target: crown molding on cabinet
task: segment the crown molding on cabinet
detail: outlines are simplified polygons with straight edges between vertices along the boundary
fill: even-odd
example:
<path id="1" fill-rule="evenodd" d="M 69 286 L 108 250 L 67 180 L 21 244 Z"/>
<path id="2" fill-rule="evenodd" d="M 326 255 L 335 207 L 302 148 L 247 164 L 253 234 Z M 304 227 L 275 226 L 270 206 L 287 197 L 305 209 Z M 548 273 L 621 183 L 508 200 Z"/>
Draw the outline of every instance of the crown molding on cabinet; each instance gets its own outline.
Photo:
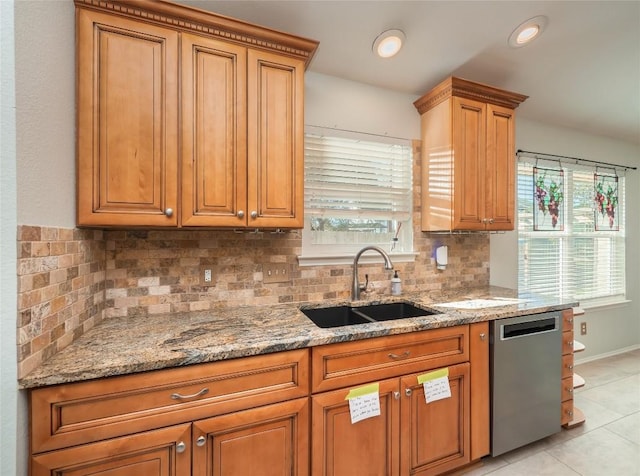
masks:
<path id="1" fill-rule="evenodd" d="M 204 34 L 237 43 L 276 52 L 281 55 L 302 59 L 307 67 L 319 45 L 317 41 L 270 29 L 232 18 L 186 6 L 179 5 L 163 0 L 75 0 L 75 5 L 100 11 L 115 13 L 148 22 L 173 27 L 180 30 Z"/>

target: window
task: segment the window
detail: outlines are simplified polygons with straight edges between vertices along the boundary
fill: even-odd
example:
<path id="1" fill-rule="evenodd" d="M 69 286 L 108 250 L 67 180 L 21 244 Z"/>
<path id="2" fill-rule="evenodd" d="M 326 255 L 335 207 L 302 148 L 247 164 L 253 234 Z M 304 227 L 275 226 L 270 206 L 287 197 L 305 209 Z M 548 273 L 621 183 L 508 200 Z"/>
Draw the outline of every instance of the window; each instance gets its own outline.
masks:
<path id="1" fill-rule="evenodd" d="M 412 199 L 412 151 L 410 141 L 336 130 L 307 127 L 305 137 L 305 226 L 303 232 L 303 254 L 300 264 L 313 264 L 311 257 L 352 258 L 356 252 L 366 245 L 376 245 L 397 256 L 413 252 L 411 219 Z"/>
<path id="2" fill-rule="evenodd" d="M 595 231 L 594 180 L 594 170 L 584 167 L 563 165 L 564 175 L 564 231 L 533 231 L 533 163 L 522 159 L 518 166 L 518 231 L 519 261 L 518 284 L 520 290 L 567 299 L 594 303 L 619 301 L 625 299 L 625 181 L 623 176 L 618 179 L 618 195 L 619 231 Z"/>

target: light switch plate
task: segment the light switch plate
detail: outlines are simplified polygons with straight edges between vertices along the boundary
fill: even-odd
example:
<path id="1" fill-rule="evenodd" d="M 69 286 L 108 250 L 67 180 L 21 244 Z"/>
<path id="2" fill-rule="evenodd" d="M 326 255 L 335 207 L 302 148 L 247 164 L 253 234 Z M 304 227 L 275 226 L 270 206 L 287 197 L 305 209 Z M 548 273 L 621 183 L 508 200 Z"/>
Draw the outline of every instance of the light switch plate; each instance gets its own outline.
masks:
<path id="1" fill-rule="evenodd" d="M 215 283 L 213 271 L 213 266 L 202 266 L 200 269 L 200 286 L 215 286 Z"/>
<path id="2" fill-rule="evenodd" d="M 266 263 L 262 265 L 263 275 L 263 282 L 267 284 L 270 283 L 275 283 L 290 282 L 290 265 L 283 263 Z"/>

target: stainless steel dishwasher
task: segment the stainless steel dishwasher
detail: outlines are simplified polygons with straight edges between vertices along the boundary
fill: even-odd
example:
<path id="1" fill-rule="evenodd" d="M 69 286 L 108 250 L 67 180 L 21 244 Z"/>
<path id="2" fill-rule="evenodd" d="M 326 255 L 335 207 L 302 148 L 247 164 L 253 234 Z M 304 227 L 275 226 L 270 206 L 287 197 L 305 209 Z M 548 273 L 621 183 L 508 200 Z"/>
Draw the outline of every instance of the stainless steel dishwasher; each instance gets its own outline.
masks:
<path id="1" fill-rule="evenodd" d="M 550 435 L 561 430 L 561 365 L 562 345 L 561 318 L 560 311 L 493 320 L 490 328 L 491 396 L 491 456 L 499 455 Z"/>

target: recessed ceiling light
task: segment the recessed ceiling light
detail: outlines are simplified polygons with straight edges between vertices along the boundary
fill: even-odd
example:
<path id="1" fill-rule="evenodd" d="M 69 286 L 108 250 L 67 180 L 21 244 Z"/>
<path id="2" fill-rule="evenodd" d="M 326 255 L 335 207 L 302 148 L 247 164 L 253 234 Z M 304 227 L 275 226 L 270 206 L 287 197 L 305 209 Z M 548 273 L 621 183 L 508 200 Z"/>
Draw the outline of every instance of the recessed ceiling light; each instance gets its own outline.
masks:
<path id="1" fill-rule="evenodd" d="M 536 38 L 539 37 L 546 27 L 548 20 L 546 16 L 536 16 L 520 24 L 511 34 L 508 40 L 508 44 L 512 47 L 516 48 L 524 46 Z"/>
<path id="2" fill-rule="evenodd" d="M 382 32 L 374 41 L 372 51 L 382 58 L 388 58 L 397 54 L 400 50 L 405 39 L 405 34 L 400 30 L 393 29 Z"/>

